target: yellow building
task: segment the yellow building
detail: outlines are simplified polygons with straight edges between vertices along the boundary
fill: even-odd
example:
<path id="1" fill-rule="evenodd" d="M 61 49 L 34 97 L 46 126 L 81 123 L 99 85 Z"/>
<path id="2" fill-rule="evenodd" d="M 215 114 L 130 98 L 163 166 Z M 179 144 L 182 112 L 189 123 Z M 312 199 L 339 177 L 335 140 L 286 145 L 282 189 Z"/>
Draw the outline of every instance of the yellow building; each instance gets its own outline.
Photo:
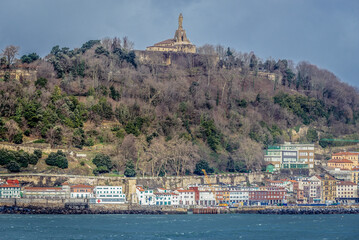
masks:
<path id="1" fill-rule="evenodd" d="M 179 16 L 178 23 L 178 28 L 175 33 L 174 38 L 168 39 L 155 44 L 146 48 L 147 51 L 151 51 L 170 52 L 179 52 L 192 53 L 196 53 L 196 46 L 192 44 L 189 40 L 186 35 L 186 31 L 184 30 L 182 25 L 183 21 L 183 17 L 181 13 Z"/>
<path id="2" fill-rule="evenodd" d="M 352 169 L 351 180 L 351 181 L 355 183 L 355 184 L 359 184 L 359 167 L 355 167 Z"/>
<path id="3" fill-rule="evenodd" d="M 326 201 L 335 201 L 336 195 L 336 182 L 337 180 L 333 177 L 327 174 L 320 176 L 315 176 L 321 181 L 322 193 L 322 200 L 325 204 Z"/>
<path id="4" fill-rule="evenodd" d="M 332 159 L 328 161 L 328 167 L 335 168 L 340 168 L 342 170 L 352 170 L 353 166 L 353 162 L 349 160 L 345 159 Z"/>
<path id="5" fill-rule="evenodd" d="M 332 159 L 346 159 L 352 161 L 354 166 L 358 166 L 359 165 L 358 160 L 359 162 L 359 153 L 351 152 L 338 152 L 340 153 L 335 153 L 332 155 Z"/>

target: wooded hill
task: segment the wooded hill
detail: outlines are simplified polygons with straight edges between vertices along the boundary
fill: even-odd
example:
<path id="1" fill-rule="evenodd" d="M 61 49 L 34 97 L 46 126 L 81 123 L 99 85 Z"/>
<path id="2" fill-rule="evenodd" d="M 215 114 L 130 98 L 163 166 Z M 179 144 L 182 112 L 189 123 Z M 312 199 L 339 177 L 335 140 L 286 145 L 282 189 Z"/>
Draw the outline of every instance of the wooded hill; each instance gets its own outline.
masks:
<path id="1" fill-rule="evenodd" d="M 202 160 L 201 164 L 208 164 L 217 172 L 239 172 L 262 169 L 263 150 L 266 146 L 286 141 L 317 142 L 322 138 L 337 138 L 358 139 L 359 96 L 356 89 L 340 81 L 333 73 L 306 62 L 301 62 L 296 65 L 290 60 L 261 59 L 253 53 L 239 53 L 227 47 L 206 45 L 199 48 L 196 63 L 186 61 L 168 66 L 162 64 L 155 58 L 141 63 L 132 49 L 133 44 L 126 38 L 122 39 L 89 40 L 80 48 L 72 49 L 55 46 L 45 58 L 41 59 L 35 54 L 24 55 L 16 61 L 9 59 L 4 49 L 1 64 L 2 71 L 10 71 L 15 68 L 26 68 L 37 69 L 37 81 L 32 82 L 25 79 L 15 80 L 6 73 L 0 84 L 0 139 L 20 144 L 24 141 L 47 142 L 53 147 L 83 148 L 91 152 L 104 151 L 112 161 L 105 170 L 123 172 L 131 164 L 138 175 L 159 176 L 192 174 L 197 163 Z M 218 55 L 219 62 L 212 61 L 214 54 Z M 275 78 L 270 81 L 267 74 L 274 74 Z M 327 147 L 328 142 L 319 142 L 323 147 Z"/>

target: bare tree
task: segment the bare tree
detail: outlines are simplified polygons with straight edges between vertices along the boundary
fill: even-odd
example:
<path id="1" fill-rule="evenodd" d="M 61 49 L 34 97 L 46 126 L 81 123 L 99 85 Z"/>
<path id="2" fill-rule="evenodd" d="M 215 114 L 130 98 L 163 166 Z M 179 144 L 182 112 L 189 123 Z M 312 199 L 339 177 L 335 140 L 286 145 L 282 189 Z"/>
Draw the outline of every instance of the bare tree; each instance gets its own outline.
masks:
<path id="1" fill-rule="evenodd" d="M 15 59 L 16 55 L 18 55 L 19 48 L 18 46 L 10 45 L 3 50 L 2 49 L 2 54 L 5 58 L 6 56 L 7 63 L 7 67 L 10 68 L 10 67 L 13 63 Z"/>

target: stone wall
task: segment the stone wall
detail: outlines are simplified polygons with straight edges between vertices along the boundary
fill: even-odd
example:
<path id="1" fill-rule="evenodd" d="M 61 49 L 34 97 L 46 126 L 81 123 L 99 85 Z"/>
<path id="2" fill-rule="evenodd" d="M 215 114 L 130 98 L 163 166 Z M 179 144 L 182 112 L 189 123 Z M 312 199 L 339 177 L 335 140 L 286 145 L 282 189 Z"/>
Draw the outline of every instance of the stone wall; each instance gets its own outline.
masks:
<path id="1" fill-rule="evenodd" d="M 68 150 L 64 149 L 51 148 L 49 144 L 23 144 L 19 145 L 7 143 L 0 143 L 0 149 L 4 149 L 8 150 L 17 151 L 22 150 L 29 153 L 33 153 L 34 150 L 39 149 L 43 152 L 48 154 L 52 152 L 56 152 L 59 150 L 63 150 L 61 151 L 68 152 L 66 151 Z"/>
<path id="2" fill-rule="evenodd" d="M 12 69 L 8 70 L 0 70 L 0 78 L 4 78 L 5 75 L 8 71 L 10 75 L 10 79 L 14 79 L 20 81 L 26 80 L 29 81 L 36 81 L 37 77 L 37 72 L 36 70 L 28 69 Z"/>

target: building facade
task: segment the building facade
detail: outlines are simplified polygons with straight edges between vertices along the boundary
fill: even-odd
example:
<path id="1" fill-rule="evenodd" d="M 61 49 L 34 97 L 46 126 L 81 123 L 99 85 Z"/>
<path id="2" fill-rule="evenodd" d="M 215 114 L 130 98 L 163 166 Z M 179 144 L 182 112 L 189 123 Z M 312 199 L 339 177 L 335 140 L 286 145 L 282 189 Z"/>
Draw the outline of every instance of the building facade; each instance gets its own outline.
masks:
<path id="1" fill-rule="evenodd" d="M 71 198 L 92 198 L 93 196 L 93 186 L 80 184 L 78 185 L 74 185 L 70 187 L 71 191 Z"/>
<path id="2" fill-rule="evenodd" d="M 179 201 L 179 205 L 187 205 L 189 206 L 194 205 L 196 204 L 195 197 L 195 191 L 193 190 L 185 190 L 179 189 L 174 192 L 177 194 L 178 194 Z"/>
<path id="3" fill-rule="evenodd" d="M 352 170 L 353 166 L 353 162 L 351 160 L 345 159 L 332 159 L 327 162 L 328 167 L 341 169 L 342 170 Z"/>
<path id="4" fill-rule="evenodd" d="M 341 181 L 336 184 L 336 197 L 339 198 L 357 198 L 358 196 L 358 185 L 352 182 L 348 181 Z"/>
<path id="5" fill-rule="evenodd" d="M 359 167 L 354 167 L 353 169 L 352 167 L 351 176 L 351 181 L 358 185 L 359 183 Z"/>
<path id="6" fill-rule="evenodd" d="M 298 144 L 286 143 L 279 145 L 273 146 L 269 146 L 265 152 L 264 159 L 266 163 L 270 163 L 274 165 L 275 169 L 303 169 L 314 168 L 314 144 Z"/>
<path id="7" fill-rule="evenodd" d="M 353 166 L 359 166 L 359 162 L 358 164 L 359 158 L 359 153 L 357 152 L 340 152 L 332 154 L 332 159 L 345 159 L 350 160 L 353 164 Z"/>
<path id="8" fill-rule="evenodd" d="M 324 174 L 326 175 L 316 176 L 321 182 L 322 192 L 322 202 L 325 203 L 332 201 L 332 202 L 335 201 L 336 195 L 336 179 L 328 174 Z"/>
<path id="9" fill-rule="evenodd" d="M 4 183 L 0 185 L 0 198 L 20 198 L 21 196 L 21 190 L 19 182 L 16 180 L 9 180 Z"/>
<path id="10" fill-rule="evenodd" d="M 91 203 L 106 204 L 124 204 L 126 201 L 126 197 L 125 195 L 122 191 L 122 186 L 96 186 L 93 191 L 93 195 L 94 197 L 95 198 L 91 199 Z"/>
<path id="11" fill-rule="evenodd" d="M 141 186 L 136 186 L 136 195 L 138 200 L 138 204 L 145 206 L 155 205 L 155 199 L 154 195 L 153 190 L 148 189 L 146 190 Z"/>
<path id="12" fill-rule="evenodd" d="M 43 198 L 60 199 L 64 199 L 69 198 L 70 194 L 70 190 L 63 187 L 25 187 L 23 190 L 23 197 L 26 198 Z"/>

